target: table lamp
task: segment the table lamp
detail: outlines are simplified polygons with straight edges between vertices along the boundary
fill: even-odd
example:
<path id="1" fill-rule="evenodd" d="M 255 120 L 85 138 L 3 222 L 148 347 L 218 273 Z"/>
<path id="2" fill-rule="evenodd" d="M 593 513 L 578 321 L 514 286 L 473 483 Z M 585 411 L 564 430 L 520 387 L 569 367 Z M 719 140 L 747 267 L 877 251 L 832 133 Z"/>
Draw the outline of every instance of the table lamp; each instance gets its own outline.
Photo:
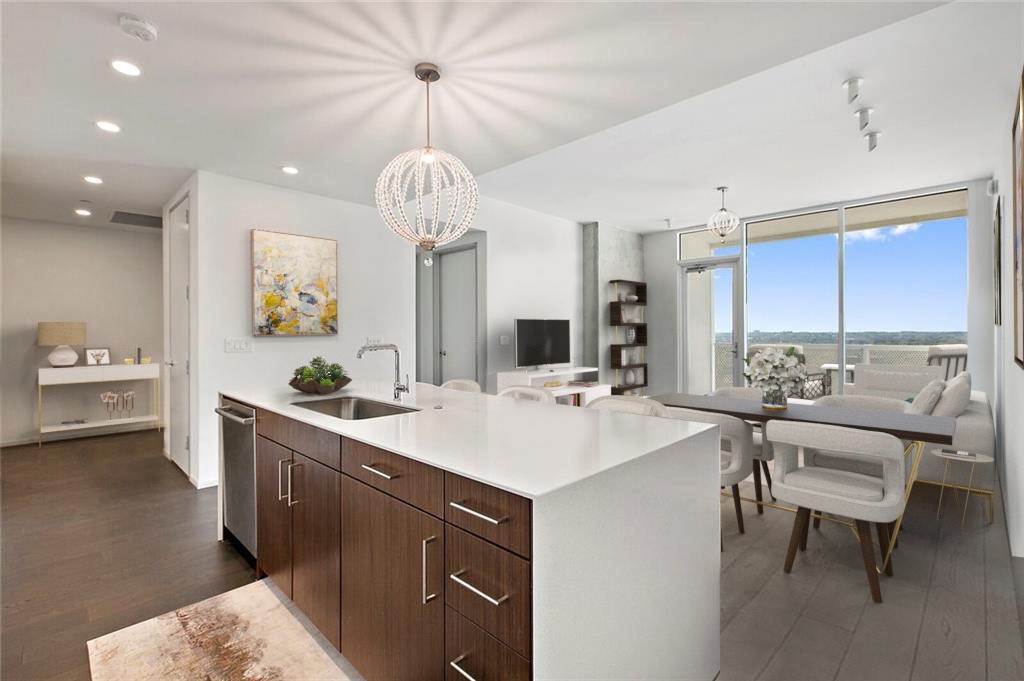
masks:
<path id="1" fill-rule="evenodd" d="M 70 345 L 84 346 L 86 342 L 86 324 L 82 322 L 38 322 L 37 345 L 45 347 L 55 347 L 48 357 L 48 360 L 53 367 L 63 367 L 74 366 L 78 359 L 78 354 Z"/>

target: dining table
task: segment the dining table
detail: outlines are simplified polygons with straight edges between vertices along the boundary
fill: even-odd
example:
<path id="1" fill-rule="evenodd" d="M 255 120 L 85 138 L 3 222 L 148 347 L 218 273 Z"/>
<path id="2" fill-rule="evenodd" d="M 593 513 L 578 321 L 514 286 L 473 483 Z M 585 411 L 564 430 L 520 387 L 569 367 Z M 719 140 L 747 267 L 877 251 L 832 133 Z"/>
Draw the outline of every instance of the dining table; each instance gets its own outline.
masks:
<path id="1" fill-rule="evenodd" d="M 790 399 L 787 407 L 783 409 L 763 407 L 760 400 L 732 397 L 678 393 L 669 393 L 650 398 L 670 408 L 682 408 L 717 413 L 735 417 L 745 421 L 763 425 L 772 420 L 780 420 L 837 426 L 890 434 L 907 443 L 903 456 L 910 461 L 904 496 L 904 510 L 895 521 L 879 572 L 884 571 L 897 544 L 898 534 L 926 444 L 951 445 L 957 421 L 951 417 L 876 411 L 832 406 L 819 406 L 810 401 Z M 751 500 L 755 503 L 794 512 L 796 509 Z"/>

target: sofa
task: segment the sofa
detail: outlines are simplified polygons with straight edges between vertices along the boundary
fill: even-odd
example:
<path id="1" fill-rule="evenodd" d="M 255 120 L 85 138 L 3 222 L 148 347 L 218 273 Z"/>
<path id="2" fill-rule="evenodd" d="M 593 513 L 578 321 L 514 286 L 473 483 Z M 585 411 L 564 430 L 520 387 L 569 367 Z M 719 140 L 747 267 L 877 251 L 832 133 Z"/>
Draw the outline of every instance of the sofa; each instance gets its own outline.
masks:
<path id="1" fill-rule="evenodd" d="M 854 371 L 854 382 L 845 384 L 845 394 L 828 396 L 815 401 L 815 405 L 871 410 L 909 412 L 913 407 L 906 400 L 914 398 L 932 381 L 943 381 L 947 370 L 942 366 L 856 364 Z M 936 447 L 947 447 L 991 456 L 996 460 L 994 423 L 988 396 L 982 391 L 970 390 L 965 409 L 956 417 L 956 425 L 952 445 L 926 445 L 918 471 L 918 479 L 939 482 L 943 480 L 945 460 L 931 455 L 930 450 Z M 994 490 L 996 466 L 979 466 L 975 472 L 973 486 L 981 489 Z M 959 468 L 956 475 L 961 475 Z"/>

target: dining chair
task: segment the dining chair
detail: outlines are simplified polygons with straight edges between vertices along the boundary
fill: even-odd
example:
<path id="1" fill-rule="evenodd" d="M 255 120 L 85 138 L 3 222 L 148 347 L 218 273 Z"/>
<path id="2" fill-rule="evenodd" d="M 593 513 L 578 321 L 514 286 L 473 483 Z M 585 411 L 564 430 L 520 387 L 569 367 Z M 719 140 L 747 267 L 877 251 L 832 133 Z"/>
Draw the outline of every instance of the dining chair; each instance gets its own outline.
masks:
<path id="1" fill-rule="evenodd" d="M 503 397 L 509 397 L 514 399 L 547 403 L 556 403 L 556 399 L 548 390 L 539 387 L 525 386 L 511 386 L 498 392 L 496 396 Z"/>
<path id="2" fill-rule="evenodd" d="M 679 419 L 716 425 L 720 426 L 721 438 L 720 461 L 720 487 L 730 487 L 732 492 L 739 531 L 741 534 L 745 533 L 739 488 L 739 483 L 747 477 L 752 466 L 753 444 L 753 430 L 752 425 L 736 417 L 704 411 L 672 407 L 667 409 L 670 416 Z"/>
<path id="3" fill-rule="evenodd" d="M 469 379 L 452 379 L 442 383 L 439 387 L 442 389 L 447 389 L 466 392 L 477 393 L 482 392 L 481 387 L 476 381 Z"/>
<path id="4" fill-rule="evenodd" d="M 659 417 L 668 417 L 669 415 L 666 407 L 660 403 L 650 399 L 641 397 L 621 395 L 613 395 L 595 399 L 589 403 L 588 408 L 603 411 L 609 411 Z"/>
<path id="5" fill-rule="evenodd" d="M 772 501 L 776 500 L 772 490 L 772 480 L 768 462 L 774 459 L 771 443 L 765 440 L 762 429 L 759 424 L 752 424 L 754 428 L 753 435 L 753 458 L 752 467 L 755 489 L 755 496 L 758 502 L 763 501 L 762 482 L 762 471 Z M 762 393 L 760 389 L 748 387 L 724 387 L 715 390 L 711 395 L 715 396 L 728 397 L 743 399 L 762 400 Z M 757 504 L 758 514 L 763 514 L 763 505 Z"/>
<path id="6" fill-rule="evenodd" d="M 893 435 L 837 426 L 774 420 L 767 423 L 766 436 L 772 441 L 776 459 L 775 493 L 778 499 L 798 507 L 784 566 L 787 575 L 792 570 L 797 550 L 806 550 L 809 520 L 812 509 L 851 519 L 858 535 L 864 565 L 873 602 L 882 603 L 871 533 L 870 524 L 875 522 L 886 574 L 892 576 L 892 561 L 885 558 L 891 524 L 901 515 L 905 507 L 903 446 Z M 842 469 L 800 464 L 800 449 L 828 451 L 830 456 L 852 463 L 882 464 L 882 477 Z"/>

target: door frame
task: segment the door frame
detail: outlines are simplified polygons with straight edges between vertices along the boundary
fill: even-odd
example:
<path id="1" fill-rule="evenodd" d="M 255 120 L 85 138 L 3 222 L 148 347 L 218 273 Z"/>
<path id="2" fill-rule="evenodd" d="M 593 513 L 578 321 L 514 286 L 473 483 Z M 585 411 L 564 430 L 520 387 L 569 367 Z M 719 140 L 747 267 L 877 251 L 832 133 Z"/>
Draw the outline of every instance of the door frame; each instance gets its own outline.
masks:
<path id="1" fill-rule="evenodd" d="M 484 390 L 487 384 L 488 328 L 487 324 L 486 265 L 486 232 L 471 229 L 467 234 L 446 246 L 435 249 L 429 275 L 430 283 L 429 299 L 426 292 L 420 289 L 420 277 L 417 277 L 417 288 L 416 297 L 418 306 L 429 305 L 429 324 L 425 324 L 418 308 L 416 318 L 416 335 L 418 348 L 429 338 L 432 355 L 429 365 L 423 362 L 419 350 L 416 356 L 422 360 L 417 362 L 417 379 L 423 381 L 427 378 L 422 371 L 429 366 L 430 372 L 429 382 L 439 385 L 440 381 L 440 276 L 442 255 L 472 249 L 476 255 L 476 380 Z M 417 269 L 426 268 L 422 254 L 418 249 L 415 255 Z"/>
<path id="2" fill-rule="evenodd" d="M 171 314 L 171 301 L 173 294 L 172 285 L 174 278 L 174 264 L 184 262 L 184 278 L 187 283 L 186 302 L 186 343 L 187 356 L 184 361 L 190 365 L 192 354 L 192 338 L 194 325 L 192 299 L 192 279 L 193 273 L 191 252 L 192 234 L 192 212 L 191 191 L 186 191 L 170 204 L 166 211 L 167 229 L 165 229 L 167 252 L 167 273 L 165 278 L 166 322 L 166 343 L 164 355 L 164 368 L 166 372 L 166 414 L 164 418 L 165 428 L 165 456 L 173 462 L 174 458 L 172 448 L 174 444 L 172 436 L 173 423 L 171 417 L 174 383 L 168 361 L 179 361 L 177 357 L 171 358 L 174 321 Z M 183 472 L 194 484 L 191 445 L 193 420 L 191 412 L 193 403 L 191 371 L 186 371 L 185 390 L 186 408 L 184 417 L 186 421 L 184 429 L 186 440 Z M 186 204 L 186 219 L 188 246 L 183 253 L 175 253 L 170 232 L 171 216 L 182 204 Z"/>
<path id="3" fill-rule="evenodd" d="M 733 273 L 732 309 L 734 348 L 733 375 L 734 385 L 740 386 L 744 385 L 743 379 L 744 359 L 746 355 L 745 278 L 742 257 L 738 255 L 686 259 L 678 261 L 679 271 L 679 289 L 677 297 L 679 326 L 679 355 L 677 383 L 679 392 L 686 392 L 689 363 L 688 353 L 689 343 L 687 299 L 687 274 L 693 271 L 704 271 L 729 268 Z M 712 327 L 712 351 L 710 356 L 714 359 L 714 330 Z M 712 383 L 714 383 L 714 370 L 712 366 Z M 715 302 L 712 300 L 712 311 Z"/>

